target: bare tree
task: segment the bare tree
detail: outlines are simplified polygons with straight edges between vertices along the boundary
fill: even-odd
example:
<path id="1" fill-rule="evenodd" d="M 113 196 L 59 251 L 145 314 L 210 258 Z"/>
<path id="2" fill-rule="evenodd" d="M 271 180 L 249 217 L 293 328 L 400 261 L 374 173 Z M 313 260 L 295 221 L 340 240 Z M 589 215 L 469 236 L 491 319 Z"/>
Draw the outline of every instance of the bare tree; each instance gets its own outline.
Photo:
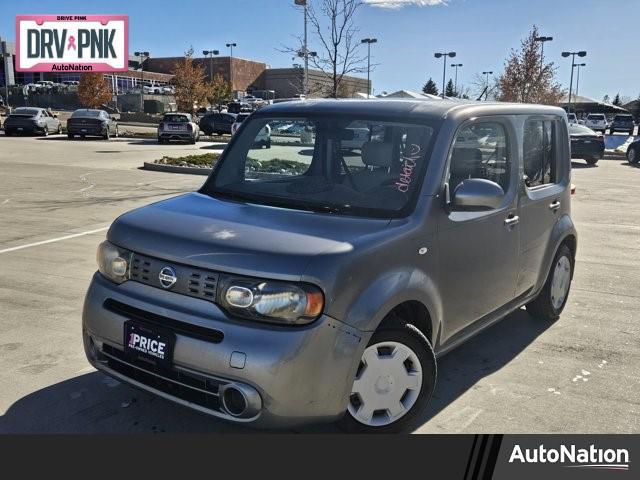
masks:
<path id="1" fill-rule="evenodd" d="M 340 88 L 344 75 L 366 72 L 366 55 L 361 53 L 361 42 L 357 35 L 359 31 L 355 23 L 355 15 L 363 4 L 362 0 L 317 0 L 308 6 L 308 17 L 311 29 L 320 48 L 316 56 L 310 57 L 310 61 L 313 66 L 322 72 L 331 86 L 326 93 L 329 97 L 337 98 L 341 92 Z M 297 54 L 303 50 L 302 38 L 298 38 L 299 44 L 298 48 L 286 48 L 282 51 Z"/>

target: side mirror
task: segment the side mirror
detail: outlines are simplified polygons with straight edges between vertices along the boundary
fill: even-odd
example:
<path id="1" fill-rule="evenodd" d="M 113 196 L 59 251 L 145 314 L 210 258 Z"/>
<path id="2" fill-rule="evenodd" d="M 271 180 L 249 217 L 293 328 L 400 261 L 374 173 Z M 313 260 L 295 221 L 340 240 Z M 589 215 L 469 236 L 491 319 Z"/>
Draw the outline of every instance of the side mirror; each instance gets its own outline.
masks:
<path id="1" fill-rule="evenodd" d="M 486 179 L 474 178 L 465 180 L 457 186 L 453 194 L 452 205 L 460 209 L 467 210 L 473 210 L 494 209 L 499 207 L 502 203 L 505 193 L 501 186 L 494 182 Z"/>

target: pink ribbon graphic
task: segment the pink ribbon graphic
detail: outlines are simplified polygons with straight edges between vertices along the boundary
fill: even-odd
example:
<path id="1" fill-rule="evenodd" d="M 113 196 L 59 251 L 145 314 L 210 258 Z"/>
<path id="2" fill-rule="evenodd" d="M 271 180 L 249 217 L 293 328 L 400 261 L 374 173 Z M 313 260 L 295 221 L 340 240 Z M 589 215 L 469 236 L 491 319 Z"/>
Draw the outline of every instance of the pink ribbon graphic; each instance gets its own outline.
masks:
<path id="1" fill-rule="evenodd" d="M 75 37 L 70 35 L 67 47 L 67 50 L 69 50 L 72 48 L 75 50 L 77 50 L 77 48 L 75 44 Z"/>

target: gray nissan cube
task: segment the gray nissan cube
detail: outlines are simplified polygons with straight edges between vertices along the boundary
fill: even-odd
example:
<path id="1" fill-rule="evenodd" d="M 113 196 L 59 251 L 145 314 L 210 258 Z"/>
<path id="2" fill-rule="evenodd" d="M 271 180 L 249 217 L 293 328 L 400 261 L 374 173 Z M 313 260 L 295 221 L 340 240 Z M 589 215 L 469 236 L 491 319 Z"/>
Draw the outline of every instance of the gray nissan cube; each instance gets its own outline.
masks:
<path id="1" fill-rule="evenodd" d="M 411 430 L 427 406 L 435 387 L 437 358 L 523 305 L 539 322 L 554 322 L 565 307 L 573 274 L 578 237 L 570 216 L 570 148 L 566 116 L 563 109 L 536 105 L 414 100 L 311 100 L 281 103 L 258 110 L 242 124 L 201 189 L 128 212 L 114 221 L 97 253 L 98 267 L 86 296 L 83 315 L 83 335 L 87 358 L 95 368 L 121 381 L 206 414 L 244 424 L 271 428 L 335 421 L 347 431 L 390 432 Z M 257 148 L 255 140 L 267 125 L 271 132 L 271 149 Z"/>

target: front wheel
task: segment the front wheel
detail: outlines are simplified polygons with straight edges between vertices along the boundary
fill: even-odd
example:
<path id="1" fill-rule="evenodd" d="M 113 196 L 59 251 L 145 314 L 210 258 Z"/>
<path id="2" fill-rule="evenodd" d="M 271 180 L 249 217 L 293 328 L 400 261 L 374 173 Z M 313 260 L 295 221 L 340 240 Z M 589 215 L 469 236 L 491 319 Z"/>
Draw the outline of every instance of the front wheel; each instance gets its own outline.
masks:
<path id="1" fill-rule="evenodd" d="M 635 147 L 633 148 L 629 148 L 627 152 L 627 157 L 629 164 L 637 164 L 640 159 L 640 155 Z"/>
<path id="2" fill-rule="evenodd" d="M 433 350 L 427 338 L 414 326 L 398 320 L 393 327 L 381 329 L 375 332 L 363 354 L 354 380 L 346 414 L 339 422 L 339 427 L 349 432 L 372 433 L 394 433 L 408 430 L 419 415 L 424 411 L 434 390 L 436 377 L 436 362 Z"/>
<path id="3" fill-rule="evenodd" d="M 43 130 L 43 134 L 44 136 L 48 136 L 49 134 L 49 130 L 47 126 L 45 126 Z"/>
<path id="4" fill-rule="evenodd" d="M 587 158 L 586 160 L 589 165 L 591 166 L 595 166 L 598 162 L 599 159 L 597 158 Z"/>
<path id="5" fill-rule="evenodd" d="M 103 136 L 103 139 L 106 140 L 110 140 L 110 132 L 108 127 L 107 127 Z"/>
<path id="6" fill-rule="evenodd" d="M 63 132 L 62 126 L 63 125 L 59 124 L 57 132 L 57 134 L 62 134 Z"/>
<path id="7" fill-rule="evenodd" d="M 573 275 L 574 263 L 574 259 L 571 251 L 565 244 L 561 245 L 556 254 L 546 281 L 542 289 L 536 298 L 526 306 L 527 311 L 533 316 L 546 321 L 554 321 L 558 319 L 567 301 Z"/>

